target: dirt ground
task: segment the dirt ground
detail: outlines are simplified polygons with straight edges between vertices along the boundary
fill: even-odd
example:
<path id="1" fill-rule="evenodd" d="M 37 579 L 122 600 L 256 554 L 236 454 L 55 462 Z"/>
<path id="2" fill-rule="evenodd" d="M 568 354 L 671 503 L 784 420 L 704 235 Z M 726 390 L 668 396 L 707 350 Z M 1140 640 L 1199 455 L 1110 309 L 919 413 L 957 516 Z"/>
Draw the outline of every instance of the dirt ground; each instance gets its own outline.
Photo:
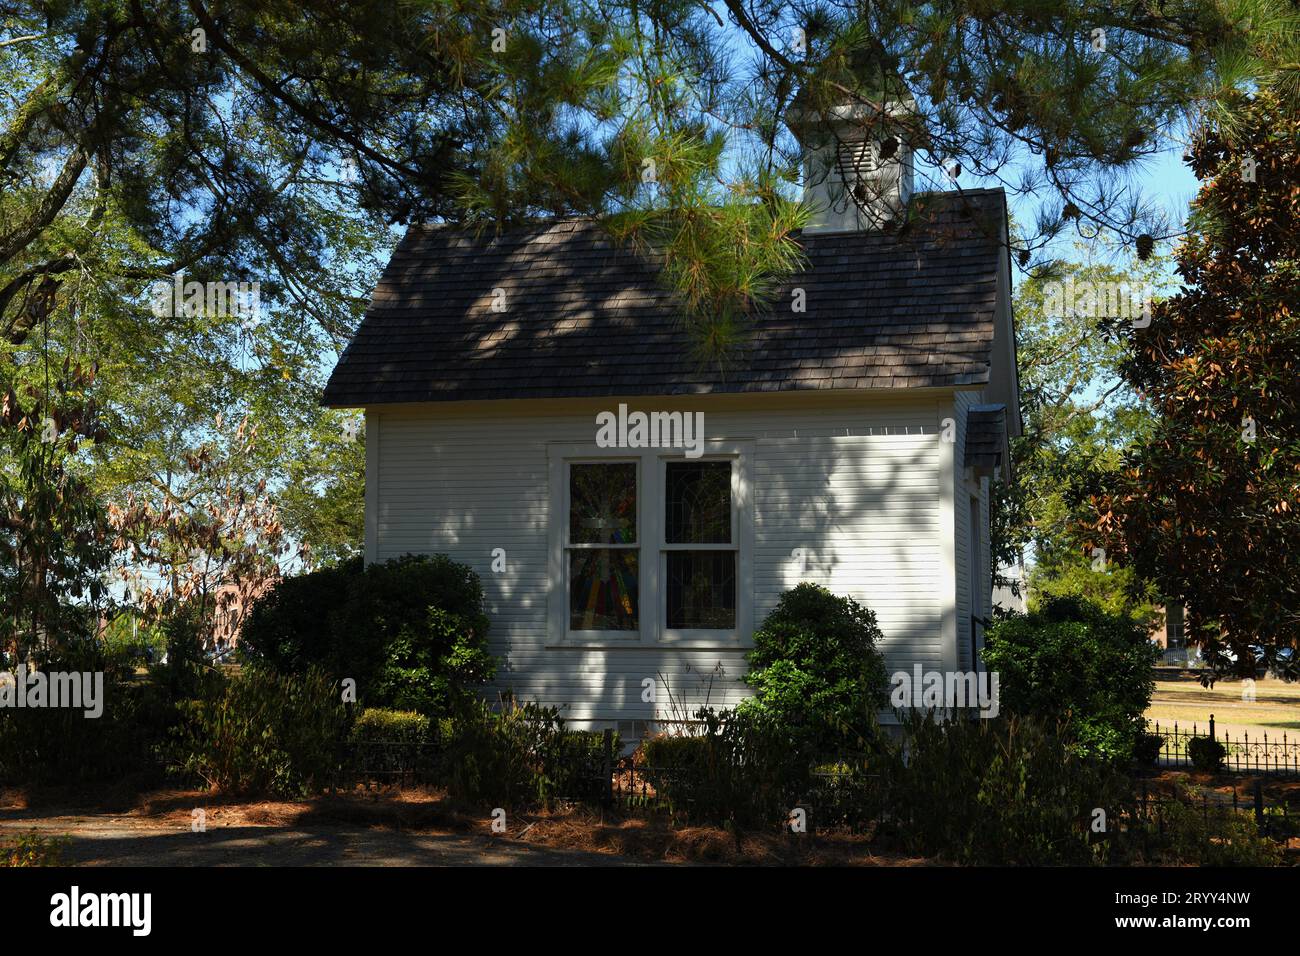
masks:
<path id="1" fill-rule="evenodd" d="M 134 797 L 0 792 L 0 843 L 26 833 L 71 838 L 64 863 L 91 866 L 335 866 L 603 866 L 704 864 L 803 865 L 927 865 L 927 860 L 874 853 L 864 837 L 816 836 L 769 833 L 739 835 L 717 828 L 675 828 L 658 818 L 603 818 L 597 813 L 580 809 L 507 818 L 505 834 L 492 832 L 492 818 L 455 809 L 436 791 L 360 791 L 299 802 L 241 802 L 192 791 L 158 791 Z M 193 832 L 197 809 L 202 811 L 203 832 Z"/>
<path id="2" fill-rule="evenodd" d="M 0 821 L 0 840 L 34 831 L 48 836 L 69 835 L 73 838 L 62 862 L 80 866 L 536 866 L 613 866 L 638 865 L 635 861 L 609 855 L 539 848 L 512 840 L 451 833 L 413 833 L 388 829 L 319 825 L 296 827 L 250 826 L 213 826 L 198 834 L 186 828 L 154 826 L 132 818 L 114 815 L 77 815 Z"/>
<path id="3" fill-rule="evenodd" d="M 440 791 L 418 790 L 358 791 L 299 802 L 226 800 L 205 792 L 172 790 L 133 794 L 0 791 L 0 844 L 26 833 L 71 839 L 62 862 L 82 866 L 498 866 L 759 865 L 928 866 L 935 861 L 874 850 L 868 837 L 843 834 L 736 833 L 715 827 L 672 827 L 661 816 L 608 817 L 583 809 L 509 816 L 504 833 L 493 833 L 491 817 L 451 806 Z M 1232 805 L 1234 794 L 1243 806 L 1253 804 L 1253 777 L 1215 776 L 1165 770 L 1140 775 L 1151 797 L 1171 795 L 1182 780 L 1214 803 Z M 1267 806 L 1288 803 L 1292 813 L 1300 811 L 1300 782 L 1261 777 Z M 1288 852 L 1300 855 L 1300 839 L 1292 839 Z M 202 833 L 193 827 L 201 819 Z"/>
<path id="4" fill-rule="evenodd" d="M 209 794 L 175 791 L 144 796 L 134 808 L 70 809 L 48 805 L 26 806 L 22 796 L 0 803 L 0 842 L 27 833 L 72 839 L 63 859 L 69 865 L 102 866 L 608 866 L 633 865 L 638 862 L 606 854 L 549 849 L 511 838 L 432 825 L 437 815 L 405 796 L 355 803 L 257 803 L 215 802 Z M 203 825 L 198 833 L 194 826 L 200 818 Z"/>

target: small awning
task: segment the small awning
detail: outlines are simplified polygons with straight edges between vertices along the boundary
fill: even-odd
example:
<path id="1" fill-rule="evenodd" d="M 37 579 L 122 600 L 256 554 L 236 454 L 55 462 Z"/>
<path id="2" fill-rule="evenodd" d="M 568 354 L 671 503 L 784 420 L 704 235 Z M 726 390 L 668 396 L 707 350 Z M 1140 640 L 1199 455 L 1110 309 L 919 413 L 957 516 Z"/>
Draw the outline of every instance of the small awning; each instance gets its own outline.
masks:
<path id="1" fill-rule="evenodd" d="M 991 473 L 1001 468 L 1007 442 L 1006 433 L 1006 406 L 1002 404 L 974 405 L 968 410 L 966 426 L 964 466 L 975 469 L 977 473 L 984 472 Z"/>

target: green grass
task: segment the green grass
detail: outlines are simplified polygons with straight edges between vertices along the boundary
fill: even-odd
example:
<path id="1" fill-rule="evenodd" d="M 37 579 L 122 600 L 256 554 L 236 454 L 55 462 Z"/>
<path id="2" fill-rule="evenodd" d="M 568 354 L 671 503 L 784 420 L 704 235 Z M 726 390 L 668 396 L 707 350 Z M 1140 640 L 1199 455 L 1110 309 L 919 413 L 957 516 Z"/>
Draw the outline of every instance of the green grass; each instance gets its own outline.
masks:
<path id="1" fill-rule="evenodd" d="M 1209 716 L 1215 715 L 1216 729 L 1236 736 L 1247 731 L 1253 736 L 1266 731 L 1270 737 L 1284 733 L 1300 741 L 1300 682 L 1288 684 L 1273 678 L 1255 680 L 1255 701 L 1243 700 L 1243 683 L 1238 680 L 1218 680 L 1212 688 L 1204 688 L 1193 678 L 1157 679 L 1155 693 L 1145 716 L 1163 726 L 1178 723 L 1180 729 L 1196 724 L 1199 731 L 1207 729 Z"/>

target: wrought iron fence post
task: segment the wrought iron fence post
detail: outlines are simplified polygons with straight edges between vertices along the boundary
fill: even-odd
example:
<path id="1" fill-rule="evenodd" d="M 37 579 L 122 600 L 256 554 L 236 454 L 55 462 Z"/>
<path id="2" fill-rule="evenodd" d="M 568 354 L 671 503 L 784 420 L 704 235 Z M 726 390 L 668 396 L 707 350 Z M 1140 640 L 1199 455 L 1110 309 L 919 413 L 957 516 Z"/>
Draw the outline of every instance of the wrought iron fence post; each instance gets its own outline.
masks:
<path id="1" fill-rule="evenodd" d="M 1215 718 L 1214 714 L 1210 714 L 1209 719 L 1209 737 L 1212 741 L 1216 738 L 1215 725 Z"/>
<path id="2" fill-rule="evenodd" d="M 1263 804 L 1262 781 L 1256 779 L 1254 783 L 1255 809 L 1255 818 L 1258 830 L 1262 834 L 1266 834 L 1266 827 L 1264 815 Z"/>
<path id="3" fill-rule="evenodd" d="M 604 781 L 602 797 L 603 805 L 608 808 L 613 805 L 613 783 L 612 779 L 613 767 L 613 756 L 612 752 L 613 732 L 611 728 L 605 728 L 603 732 L 603 773 Z"/>

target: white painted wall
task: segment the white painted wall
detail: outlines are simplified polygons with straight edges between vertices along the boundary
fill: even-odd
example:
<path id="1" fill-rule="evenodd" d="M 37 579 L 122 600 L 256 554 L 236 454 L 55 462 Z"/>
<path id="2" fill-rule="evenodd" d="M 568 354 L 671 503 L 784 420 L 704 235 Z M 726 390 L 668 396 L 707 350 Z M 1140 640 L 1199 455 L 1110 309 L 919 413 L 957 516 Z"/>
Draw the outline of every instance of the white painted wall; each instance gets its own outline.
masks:
<path id="1" fill-rule="evenodd" d="M 991 584 L 988 571 L 991 553 L 989 530 L 991 485 L 989 477 L 979 477 L 960 467 L 955 473 L 955 529 L 956 635 L 959 665 L 962 670 L 972 670 L 972 660 L 969 629 L 971 614 L 987 619 L 991 616 Z M 955 401 L 958 439 L 955 450 L 957 462 L 963 462 L 965 454 L 965 424 L 968 407 L 985 401 L 982 392 L 956 392 Z M 971 591 L 971 562 L 973 537 L 978 541 L 979 580 L 976 592 Z M 977 535 L 972 535 L 970 500 L 977 499 L 980 518 Z"/>
<path id="2" fill-rule="evenodd" d="M 534 402 L 513 401 L 376 407 L 367 410 L 367 561 L 381 561 L 407 553 L 444 553 L 475 568 L 482 579 L 492 622 L 491 645 L 503 661 L 497 684 L 524 698 L 564 707 L 565 717 L 580 722 L 673 717 L 661 676 L 688 711 L 704 701 L 730 707 L 744 695 L 746 633 L 735 647 L 562 647 L 548 628 L 549 443 L 592 443 L 597 411 L 616 409 L 620 399 Z M 624 399 L 633 409 L 703 411 L 709 440 L 750 443 L 753 514 L 752 584 L 755 622 L 760 622 L 785 589 L 807 579 L 863 602 L 877 614 L 891 671 L 920 661 L 926 669 L 957 666 L 956 517 L 965 514 L 966 500 L 952 501 L 961 477 L 957 447 L 940 439 L 941 421 L 954 413 L 952 392 L 921 392 L 689 397 L 658 400 Z M 642 680 L 656 679 L 658 706 L 642 702 Z M 491 572 L 494 548 L 506 549 L 506 573 Z M 808 552 L 807 571 L 801 573 L 790 554 L 798 547 Z"/>

